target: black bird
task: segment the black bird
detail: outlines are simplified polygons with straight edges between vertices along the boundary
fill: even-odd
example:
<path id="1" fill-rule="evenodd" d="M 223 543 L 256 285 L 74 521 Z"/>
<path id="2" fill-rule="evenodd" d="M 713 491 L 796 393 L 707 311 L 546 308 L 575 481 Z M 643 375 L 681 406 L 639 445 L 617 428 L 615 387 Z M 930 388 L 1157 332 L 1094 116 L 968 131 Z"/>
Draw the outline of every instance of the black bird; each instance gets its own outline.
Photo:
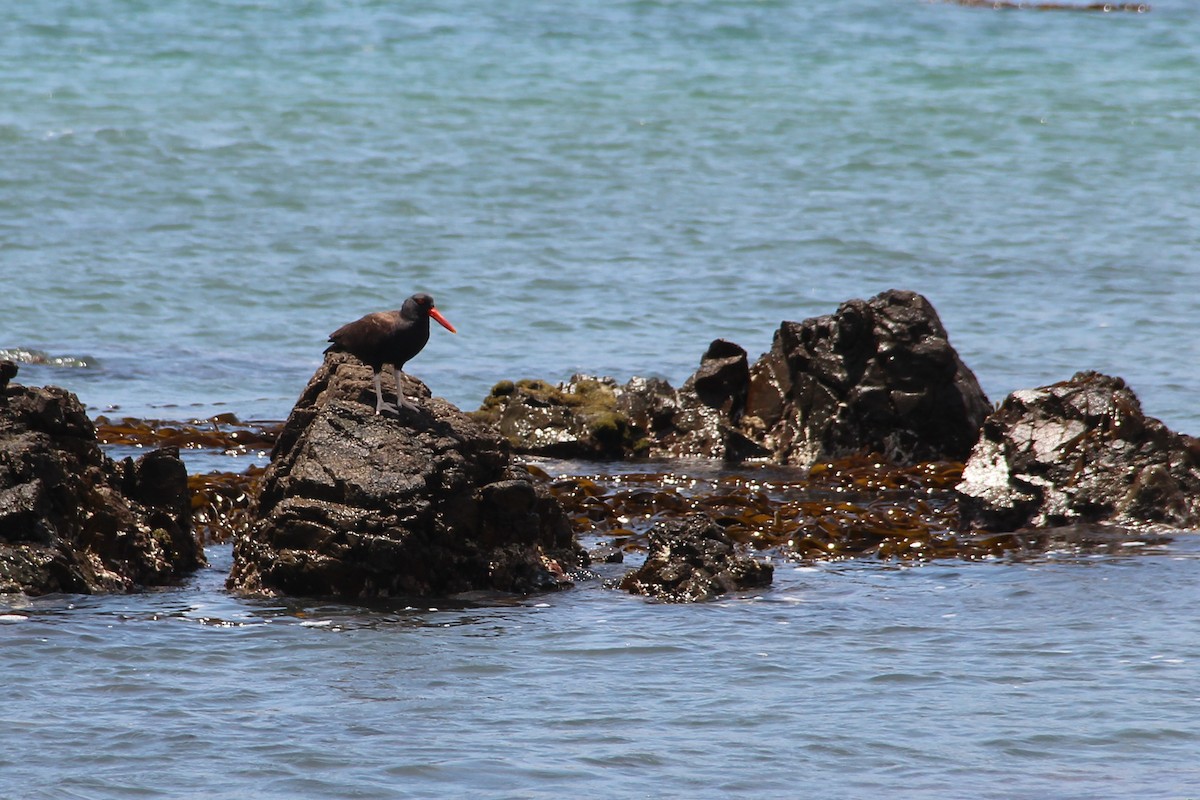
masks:
<path id="1" fill-rule="evenodd" d="M 457 332 L 453 325 L 435 308 L 433 299 L 429 294 L 418 293 L 408 298 L 399 310 L 371 313 L 341 327 L 328 336 L 332 344 L 325 352 L 337 351 L 349 353 L 371 367 L 374 372 L 374 384 L 377 396 L 377 416 L 386 406 L 390 411 L 399 409 L 384 405 L 380 372 L 385 363 L 393 365 L 397 396 L 397 406 L 416 407 L 403 397 L 401 387 L 401 372 L 406 362 L 417 355 L 427 343 L 430 333 L 429 318 L 433 318 L 452 333 Z"/>

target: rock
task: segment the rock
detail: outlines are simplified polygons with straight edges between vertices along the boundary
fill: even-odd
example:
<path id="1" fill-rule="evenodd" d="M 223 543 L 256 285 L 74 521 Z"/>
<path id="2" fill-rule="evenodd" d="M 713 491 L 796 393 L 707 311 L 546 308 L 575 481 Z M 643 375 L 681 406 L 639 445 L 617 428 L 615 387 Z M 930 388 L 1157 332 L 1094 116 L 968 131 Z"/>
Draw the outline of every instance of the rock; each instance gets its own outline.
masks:
<path id="1" fill-rule="evenodd" d="M 344 353 L 329 353 L 303 393 L 282 430 L 253 508 L 250 531 L 236 539 L 229 588 L 245 594 L 331 596 L 351 599 L 410 596 L 445 596 L 478 589 L 525 593 L 570 585 L 565 571 L 578 567 L 583 557 L 561 507 L 544 486 L 532 484 L 528 472 L 514 462 L 505 440 L 438 397 L 433 399 L 424 385 L 407 374 L 404 395 L 419 407 L 396 414 L 375 416 L 371 370 Z"/>
<path id="2" fill-rule="evenodd" d="M 175 448 L 152 451 L 138 459 L 116 463 L 101 451 L 93 425 L 76 396 L 58 387 L 37 388 L 14 385 L 7 388 L 4 403 L 0 404 L 0 592 L 50 593 L 55 592 L 124 592 L 147 586 L 171 583 L 205 563 L 202 546 L 193 532 L 186 470 Z"/>
<path id="3" fill-rule="evenodd" d="M 618 408 L 618 387 L 613 379 L 576 375 L 567 383 L 555 385 L 539 380 L 503 381 L 497 384 L 472 417 L 494 427 L 521 453 L 558 458 L 619 458 L 645 451 L 645 443 L 641 442 L 627 415 Z"/>
<path id="4" fill-rule="evenodd" d="M 984 423 L 982 435 L 965 467 L 958 489 L 963 495 L 960 506 L 967 522 L 992 530 L 1102 522 L 1131 526 L 1154 524 L 1176 528 L 1200 526 L 1200 440 L 1171 432 L 1161 421 L 1144 415 L 1136 395 L 1118 378 L 1092 372 L 1080 372 L 1070 380 L 1037 389 L 1013 392 Z"/>
<path id="5" fill-rule="evenodd" d="M 649 533 L 649 552 L 646 560 L 640 568 L 627 574 L 621 583 L 621 588 L 631 593 L 647 595 L 670 602 L 692 602 L 712 599 L 722 594 L 769 586 L 773 577 L 773 566 L 769 563 L 737 555 L 734 544 L 721 527 L 702 516 L 660 522 Z"/>
<path id="6" fill-rule="evenodd" d="M 740 346 L 723 338 L 712 341 L 702 358 L 700 366 L 684 385 L 684 391 L 692 391 L 704 405 L 719 410 L 733 421 L 740 420 L 750 383 L 748 353 Z"/>
<path id="7" fill-rule="evenodd" d="M 798 323 L 784 322 L 775 334 L 772 349 L 753 365 L 741 428 L 750 438 L 763 444 L 777 462 L 805 466 L 859 452 L 876 451 L 898 465 L 937 460 L 965 460 L 991 407 L 976 379 L 953 348 L 933 306 L 923 297 L 913 292 L 890 290 L 867 301 L 852 300 L 842 304 L 836 313 Z"/>
<path id="8" fill-rule="evenodd" d="M 8 360 L 0 360 L 0 393 L 3 393 L 7 388 L 11 380 L 18 374 L 19 368 L 15 362 Z"/>
<path id="9" fill-rule="evenodd" d="M 599 544 L 591 549 L 588 554 L 591 564 L 619 564 L 624 562 L 624 553 L 622 549 L 611 544 Z"/>
<path id="10" fill-rule="evenodd" d="M 750 385 L 750 370 L 746 351 L 734 343 L 719 338 L 710 344 L 696 372 L 686 380 L 682 388 L 669 394 L 661 387 L 653 387 L 651 397 L 661 399 L 632 401 L 642 392 L 635 380 L 627 384 L 621 398 L 621 408 L 628 409 L 636 428 L 647 431 L 648 455 L 657 458 L 718 458 L 731 462 L 765 458 L 771 454 L 757 442 L 747 437 L 739 427 Z M 653 409 L 654 416 L 646 420 L 637 411 L 640 405 Z"/>
<path id="11" fill-rule="evenodd" d="M 738 430 L 736 423 L 741 414 L 749 384 L 749 368 L 745 350 L 729 341 L 717 340 L 711 344 L 695 374 L 678 391 L 662 379 L 633 378 L 623 386 L 611 378 L 577 375 L 557 386 L 541 381 L 528 380 L 499 382 L 473 417 L 496 427 L 519 452 L 546 457 L 608 459 L 635 457 L 674 458 L 722 458 L 735 462 L 768 454 Z"/>
<path id="12" fill-rule="evenodd" d="M 784 322 L 776 333 L 772 349 L 751 366 L 744 348 L 720 338 L 711 343 L 698 369 L 678 391 L 661 379 L 634 378 L 622 386 L 609 378 L 578 376 L 556 387 L 540 381 L 501 382 L 475 416 L 497 427 L 520 452 L 562 458 L 618 458 L 636 456 L 663 458 L 718 458 L 733 462 L 756 460 L 806 466 L 867 451 L 876 452 L 898 465 L 966 458 L 991 407 L 978 382 L 953 349 L 933 307 L 919 294 L 892 290 L 867 301 L 849 300 L 835 314 L 799 322 Z"/>
<path id="13" fill-rule="evenodd" d="M 950 0 L 962 6 L 983 7 L 990 10 L 1009 9 L 1051 11 L 1100 12 L 1106 14 L 1119 11 L 1137 13 L 1147 13 L 1151 7 L 1148 3 L 1130 3 L 1108 2 L 1084 4 L 1076 2 L 1065 3 L 1053 2 L 1034 2 L 1030 0 Z"/>

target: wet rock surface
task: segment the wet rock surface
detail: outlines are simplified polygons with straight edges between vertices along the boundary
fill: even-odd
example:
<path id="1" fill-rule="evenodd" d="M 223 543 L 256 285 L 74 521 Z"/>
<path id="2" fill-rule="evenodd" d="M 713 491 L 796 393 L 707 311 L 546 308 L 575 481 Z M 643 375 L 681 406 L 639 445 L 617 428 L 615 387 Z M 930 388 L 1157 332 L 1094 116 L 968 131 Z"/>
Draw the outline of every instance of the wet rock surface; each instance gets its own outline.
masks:
<path id="1" fill-rule="evenodd" d="M 440 596 L 480 589 L 523 593 L 564 586 L 587 559 L 573 537 L 586 536 L 597 564 L 618 564 L 628 554 L 658 553 L 659 573 L 627 578 L 651 593 L 676 600 L 702 599 L 741 584 L 712 577 L 738 575 L 703 559 L 723 553 L 735 564 L 754 551 L 790 560 L 1038 557 L 1048 552 L 1134 552 L 1157 536 L 1200 526 L 1200 443 L 1145 416 L 1134 393 L 1119 379 L 1088 372 L 1053 386 L 1013 393 L 985 423 L 967 466 L 945 454 L 960 451 L 987 402 L 948 342 L 932 308 L 917 294 L 890 291 L 868 301 L 849 301 L 828 317 L 781 325 L 771 352 L 752 365 L 742 347 L 722 339 L 711 343 L 694 374 L 677 390 L 662 380 L 635 378 L 625 384 L 583 375 L 557 387 L 540 381 L 501 382 L 479 412 L 465 416 L 406 375 L 405 395 L 419 398 L 419 410 L 376 417 L 371 372 L 348 355 L 331 355 L 306 388 L 287 423 L 239 420 L 230 414 L 183 422 L 98 418 L 93 427 L 72 395 L 11 385 L 0 396 L 0 591 L 121 591 L 176 579 L 203 559 L 194 532 L 209 541 L 237 540 L 229 586 L 239 592 L 347 597 Z M 271 468 L 186 477 L 175 447 L 260 456 L 274 446 Z M 514 445 L 528 453 L 575 460 L 559 478 L 510 457 Z M 108 462 L 96 445 L 166 447 L 137 461 Z M 610 474 L 593 474 L 596 459 L 655 458 L 621 464 Z"/>
<path id="2" fill-rule="evenodd" d="M 738 428 L 749 384 L 749 367 L 746 353 L 739 345 L 716 339 L 707 350 L 696 373 L 678 390 L 662 379 L 636 377 L 622 385 L 610 378 L 579 375 L 560 385 L 531 380 L 498 383 L 473 417 L 493 426 L 521 453 L 556 458 L 619 459 L 633 457 L 670 458 L 719 458 L 736 461 L 769 456 L 766 450 L 745 436 Z"/>
<path id="3" fill-rule="evenodd" d="M 6 390 L 11 380 L 16 377 L 19 371 L 18 365 L 14 362 L 10 360 L 0 360 L 0 392 Z"/>
<path id="4" fill-rule="evenodd" d="M 635 378 L 621 386 L 610 379 L 579 376 L 557 387 L 537 380 L 499 383 L 476 416 L 498 428 L 520 452 L 560 458 L 615 458 L 638 456 L 669 458 L 719 458 L 731 462 L 764 461 L 805 466 L 858 453 L 875 452 L 898 464 L 966 459 L 991 406 L 977 381 L 954 350 L 932 304 L 916 293 L 892 290 L 869 300 L 848 300 L 833 314 L 798 323 L 784 322 L 776 333 L 771 350 L 751 366 L 745 350 L 726 339 L 712 341 L 696 372 L 677 390 L 663 380 Z"/>
<path id="5" fill-rule="evenodd" d="M 577 375 L 565 384 L 555 385 L 539 380 L 502 381 L 495 385 L 481 407 L 472 417 L 495 428 L 520 452 L 558 458 L 619 458 L 646 453 L 647 444 L 618 406 L 620 387 L 611 379 Z"/>
<path id="6" fill-rule="evenodd" d="M 1200 440 L 1173 432 L 1157 419 L 1146 417 L 1136 396 L 1121 379 L 1093 372 L 1079 372 L 1072 379 L 1044 387 L 1012 393 L 986 422 L 979 441 L 965 467 L 958 491 L 963 495 L 962 508 L 967 522 L 994 530 L 1109 522 L 1121 525 L 1160 525 L 1173 528 L 1194 528 L 1200 525 Z"/>
<path id="7" fill-rule="evenodd" d="M 259 457 L 271 452 L 284 423 L 273 421 L 242 421 L 233 414 L 225 413 L 203 419 L 181 421 L 98 416 L 95 421 L 97 439 L 101 444 L 131 447 L 171 447 L 212 452 L 230 456 Z M 224 542 L 249 529 L 248 511 L 251 499 L 256 495 L 264 468 L 254 465 L 240 472 L 212 472 L 187 475 L 187 484 L 191 494 L 192 526 L 203 543 Z"/>
<path id="8" fill-rule="evenodd" d="M 250 532 L 237 538 L 229 587 L 237 592 L 359 598 L 448 595 L 481 589 L 523 593 L 569 586 L 566 573 L 579 565 L 582 555 L 560 505 L 515 462 L 503 438 L 430 393 L 422 383 L 406 375 L 405 394 L 419 408 L 375 416 L 371 370 L 345 354 L 331 353 L 311 380 L 281 432 L 253 509 Z"/>
<path id="9" fill-rule="evenodd" d="M 739 553 L 733 541 L 720 526 L 702 516 L 661 522 L 650 530 L 648 554 L 643 565 L 625 576 L 620 587 L 630 593 L 646 595 L 670 602 L 692 602 L 709 600 L 725 594 L 769 586 L 773 577 L 773 565 Z"/>
<path id="10" fill-rule="evenodd" d="M 922 296 L 913 292 L 890 290 L 868 300 L 848 300 L 833 314 L 798 323 L 784 322 L 776 332 L 771 350 L 753 365 L 743 427 L 770 451 L 775 462 L 808 465 L 861 452 L 877 452 L 896 464 L 913 464 L 925 461 L 966 459 L 991 406 L 976 379 L 954 350 L 933 306 Z"/>
<path id="11" fill-rule="evenodd" d="M 0 592 L 24 592 L 28 594 L 118 592 L 173 582 L 205 563 L 202 549 L 190 526 L 191 510 L 186 471 L 175 448 L 155 450 L 136 460 L 113 461 L 100 450 L 94 426 L 76 396 L 58 387 L 27 387 L 13 384 L 0 392 Z"/>
<path id="12" fill-rule="evenodd" d="M 648 455 L 655 458 L 717 458 L 732 462 L 766 458 L 771 454 L 762 445 L 748 437 L 740 426 L 750 385 L 750 370 L 747 352 L 737 344 L 718 338 L 710 343 L 696 372 L 676 392 L 663 381 L 630 380 L 621 396 L 621 407 L 639 430 L 646 431 Z"/>

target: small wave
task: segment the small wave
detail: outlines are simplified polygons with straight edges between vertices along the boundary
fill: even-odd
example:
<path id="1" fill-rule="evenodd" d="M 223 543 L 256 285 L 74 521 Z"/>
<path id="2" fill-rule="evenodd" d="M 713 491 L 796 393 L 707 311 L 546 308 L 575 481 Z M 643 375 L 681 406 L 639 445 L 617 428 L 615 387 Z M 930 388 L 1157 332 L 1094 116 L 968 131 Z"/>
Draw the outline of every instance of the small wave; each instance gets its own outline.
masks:
<path id="1" fill-rule="evenodd" d="M 97 366 L 97 362 L 93 357 L 87 356 L 61 355 L 52 355 L 41 350 L 22 348 L 0 348 L 0 358 L 20 363 L 69 368 L 92 368 Z"/>

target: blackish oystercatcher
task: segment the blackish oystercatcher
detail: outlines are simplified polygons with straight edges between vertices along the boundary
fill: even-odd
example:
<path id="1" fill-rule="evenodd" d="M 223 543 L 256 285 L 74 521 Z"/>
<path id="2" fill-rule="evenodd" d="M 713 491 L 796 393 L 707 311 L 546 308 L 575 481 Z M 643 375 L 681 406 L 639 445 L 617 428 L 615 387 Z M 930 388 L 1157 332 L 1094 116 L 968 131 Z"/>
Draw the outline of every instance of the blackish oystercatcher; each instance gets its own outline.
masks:
<path id="1" fill-rule="evenodd" d="M 452 333 L 456 333 L 456 329 L 434 306 L 434 299 L 428 294 L 418 293 L 407 299 L 399 310 L 371 313 L 334 331 L 328 338 L 333 344 L 324 352 L 339 351 L 349 353 L 372 368 L 377 399 L 376 415 L 381 414 L 385 407 L 392 411 L 399 408 L 384 405 L 380 374 L 384 363 L 393 365 L 397 396 L 397 405 L 412 408 L 416 407 L 402 396 L 401 372 L 406 362 L 417 355 L 427 343 L 430 333 L 429 318 L 433 318 Z"/>

